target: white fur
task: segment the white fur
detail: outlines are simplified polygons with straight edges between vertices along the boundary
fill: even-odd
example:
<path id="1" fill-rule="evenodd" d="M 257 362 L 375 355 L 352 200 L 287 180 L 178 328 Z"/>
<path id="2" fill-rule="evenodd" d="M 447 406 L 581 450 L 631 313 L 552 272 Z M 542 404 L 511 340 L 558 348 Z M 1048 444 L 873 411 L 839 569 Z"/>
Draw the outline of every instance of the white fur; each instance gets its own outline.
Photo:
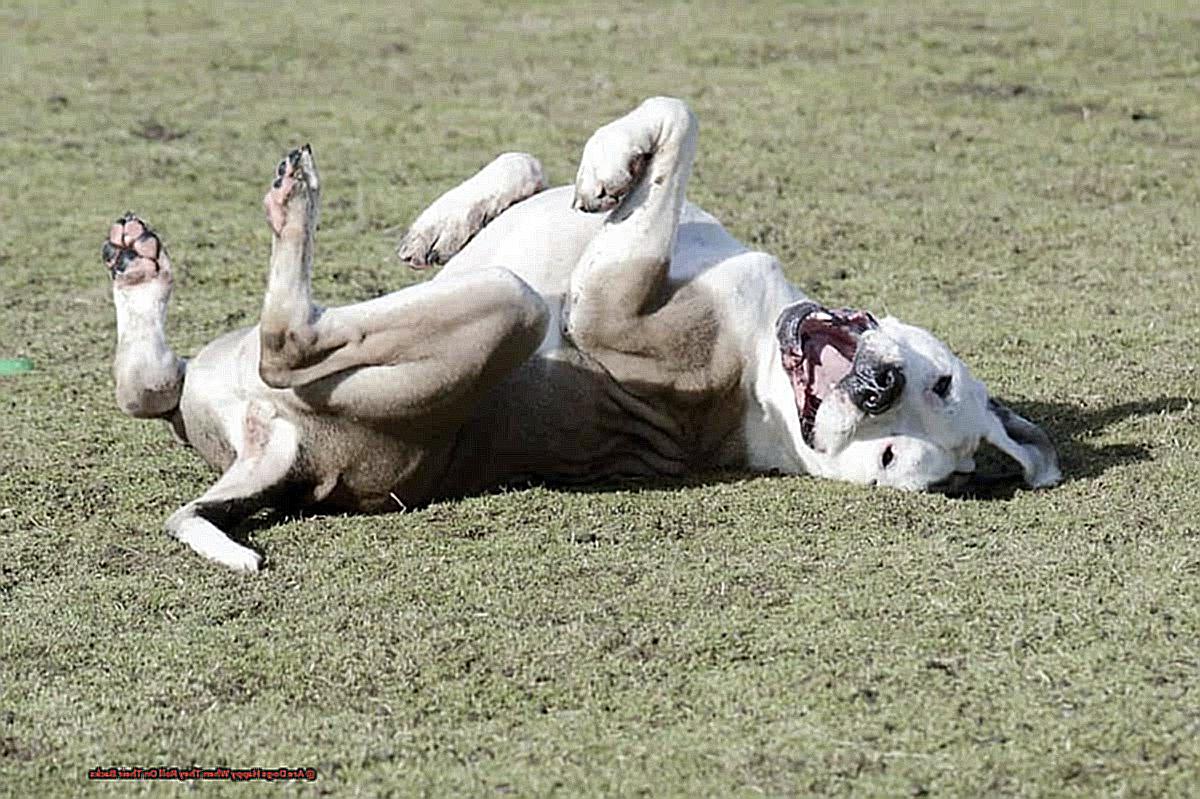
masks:
<path id="1" fill-rule="evenodd" d="M 185 516 L 175 521 L 170 529 L 173 536 L 202 556 L 235 571 L 246 573 L 256 573 L 261 565 L 262 557 L 258 553 L 231 540 L 220 530 L 208 521 L 195 516 Z"/>
<path id="2" fill-rule="evenodd" d="M 815 451 L 799 444 L 801 450 L 810 454 L 806 461 L 812 473 L 862 484 L 881 485 L 908 490 L 921 490 L 958 472 L 974 472 L 973 454 L 985 437 L 1021 464 L 1027 482 L 1035 488 L 1057 484 L 1062 478 L 1056 458 L 1012 441 L 995 415 L 988 410 L 988 390 L 947 346 L 927 331 L 886 316 L 875 330 L 864 333 L 861 346 L 901 366 L 907 382 L 899 400 L 884 413 L 872 418 L 856 407 L 843 390 L 835 389 L 820 406 L 815 429 Z M 779 408 L 795 402 L 790 384 L 784 380 L 772 383 L 772 402 Z M 951 377 L 948 396 L 941 398 L 931 390 L 940 377 Z M 789 433 L 798 440 L 798 427 Z M 884 452 L 892 450 L 885 466 Z"/>

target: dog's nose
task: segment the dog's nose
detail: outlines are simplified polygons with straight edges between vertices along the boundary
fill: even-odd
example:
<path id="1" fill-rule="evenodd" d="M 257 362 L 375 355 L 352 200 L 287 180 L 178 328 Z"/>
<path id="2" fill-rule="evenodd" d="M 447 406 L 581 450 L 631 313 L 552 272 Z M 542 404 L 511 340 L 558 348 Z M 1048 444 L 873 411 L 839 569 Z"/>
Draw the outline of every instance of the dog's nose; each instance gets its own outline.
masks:
<path id="1" fill-rule="evenodd" d="M 856 369 L 850 389 L 851 398 L 855 405 L 867 414 L 874 415 L 881 414 L 893 405 L 901 394 L 905 383 L 905 376 L 899 367 L 889 364 L 882 364 L 866 369 Z"/>

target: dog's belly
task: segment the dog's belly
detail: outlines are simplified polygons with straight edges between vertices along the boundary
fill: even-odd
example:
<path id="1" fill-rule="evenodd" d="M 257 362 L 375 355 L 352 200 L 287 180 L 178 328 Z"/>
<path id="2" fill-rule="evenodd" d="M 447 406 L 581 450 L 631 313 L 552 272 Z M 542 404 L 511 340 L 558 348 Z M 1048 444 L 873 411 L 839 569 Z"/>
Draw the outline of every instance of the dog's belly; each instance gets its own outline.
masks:
<path id="1" fill-rule="evenodd" d="M 298 420 L 301 436 L 300 453 L 290 478 L 298 504 L 319 506 L 355 512 L 380 512 L 404 510 L 423 503 L 437 495 L 441 476 L 448 458 L 452 439 L 416 442 L 396 431 L 381 429 L 339 417 L 303 415 Z"/>
<path id="2" fill-rule="evenodd" d="M 621 385 L 561 337 L 563 301 L 575 259 L 602 219 L 570 210 L 568 190 L 551 190 L 515 206 L 491 224 L 441 272 L 445 275 L 501 264 L 510 267 L 542 294 L 552 313 L 546 337 L 537 353 L 485 395 L 462 422 L 434 441 L 423 434 L 428 424 L 369 425 L 353 419 L 311 412 L 289 391 L 266 388 L 257 375 L 258 335 L 250 328 L 216 339 L 190 362 L 181 405 L 188 441 L 217 469 L 227 469 L 236 456 L 248 403 L 264 402 L 298 429 L 299 454 L 288 476 L 291 499 L 299 504 L 322 503 L 353 511 L 383 511 L 520 482 L 581 483 L 628 476 L 672 476 L 745 462 L 744 399 L 737 382 L 690 395 L 651 386 Z M 710 293 L 717 299 L 744 285 L 753 265 L 741 263 L 751 255 L 703 211 L 689 205 L 684 209 L 671 268 L 672 281 L 711 281 Z M 718 277 L 718 267 L 732 277 Z"/>
<path id="3" fill-rule="evenodd" d="M 736 463 L 743 453 L 737 414 L 724 414 L 721 401 L 706 402 L 690 407 L 665 395 L 639 395 L 618 384 L 574 350 L 562 348 L 551 354 L 537 354 L 491 392 L 461 429 L 442 484 L 445 496 L 470 493 L 501 485 L 533 481 L 560 484 L 590 483 L 620 477 L 674 476 Z"/>

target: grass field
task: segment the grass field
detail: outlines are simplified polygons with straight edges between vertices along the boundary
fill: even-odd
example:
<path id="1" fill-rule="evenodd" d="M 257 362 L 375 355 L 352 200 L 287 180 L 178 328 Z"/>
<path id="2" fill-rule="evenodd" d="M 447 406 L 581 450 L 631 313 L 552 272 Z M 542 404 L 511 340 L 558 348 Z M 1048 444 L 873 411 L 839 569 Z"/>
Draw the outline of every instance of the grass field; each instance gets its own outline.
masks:
<path id="1" fill-rule="evenodd" d="M 89 768 L 113 766 L 313 766 L 318 780 L 287 787 L 303 795 L 561 795 L 1196 796 L 1200 788 L 1200 383 L 1200 8 L 1180 2 L 1019 4 L 894 2 L 885 10 L 847 4 L 483 3 L 256 5 L 230 2 L 114 3 L 87 1 L 0 6 L 0 357 L 29 356 L 33 372 L 0 379 L 0 795 L 63 796 L 85 789 Z M 538 153 L 554 181 L 567 182 L 589 132 L 654 93 L 686 97 L 702 123 L 692 195 L 745 241 L 781 256 L 792 278 L 820 299 L 886 311 L 936 331 L 1013 408 L 1042 423 L 1060 446 L 1066 483 L 979 501 L 908 495 L 797 478 L 720 475 L 572 492 L 530 487 L 385 517 L 260 518 L 247 529 L 271 567 L 250 579 L 211 566 L 160 532 L 168 512 L 203 491 L 215 476 L 161 426 L 122 418 L 112 400 L 113 310 L 98 248 L 111 219 L 129 207 L 148 217 L 170 244 L 179 275 L 171 319 L 171 341 L 181 354 L 257 317 L 270 241 L 259 203 L 275 161 L 292 144 L 312 141 L 326 187 L 315 287 L 327 303 L 370 297 L 418 280 L 390 256 L 395 240 L 426 202 L 507 148 Z M 188 783 L 99 785 L 101 792 L 188 790 Z"/>

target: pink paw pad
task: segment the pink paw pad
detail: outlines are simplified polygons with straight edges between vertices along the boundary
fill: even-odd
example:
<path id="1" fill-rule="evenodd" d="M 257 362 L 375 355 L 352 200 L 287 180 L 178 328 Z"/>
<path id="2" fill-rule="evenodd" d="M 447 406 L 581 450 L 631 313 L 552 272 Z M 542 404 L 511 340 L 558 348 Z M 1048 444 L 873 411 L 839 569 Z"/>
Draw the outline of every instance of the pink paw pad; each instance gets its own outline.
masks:
<path id="1" fill-rule="evenodd" d="M 153 279 L 169 271 L 169 261 L 159 238 L 144 222 L 129 211 L 111 226 L 108 237 L 102 247 L 102 257 L 112 279 L 127 285 L 132 285 Z"/>

